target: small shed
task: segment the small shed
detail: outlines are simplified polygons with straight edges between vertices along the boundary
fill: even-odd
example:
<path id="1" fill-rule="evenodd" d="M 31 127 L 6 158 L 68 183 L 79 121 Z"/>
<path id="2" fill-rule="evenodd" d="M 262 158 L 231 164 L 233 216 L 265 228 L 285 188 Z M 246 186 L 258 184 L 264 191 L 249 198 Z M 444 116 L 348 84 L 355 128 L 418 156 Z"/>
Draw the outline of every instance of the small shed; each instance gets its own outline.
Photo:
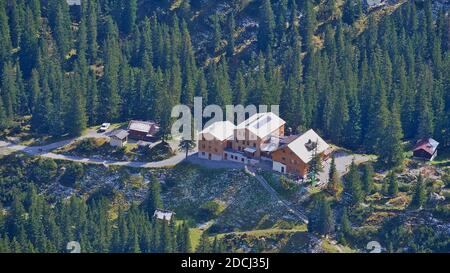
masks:
<path id="1" fill-rule="evenodd" d="M 437 148 L 439 144 L 440 143 L 431 138 L 423 138 L 425 139 L 420 139 L 416 144 L 413 150 L 413 157 L 416 158 L 431 161 L 437 156 Z"/>
<path id="2" fill-rule="evenodd" d="M 156 209 L 154 213 L 153 217 L 159 220 L 171 221 L 173 217 L 176 214 L 173 212 L 168 210 Z"/>
<path id="3" fill-rule="evenodd" d="M 154 136 L 159 130 L 159 127 L 155 122 L 151 121 L 146 121 L 132 120 L 131 122 L 130 120 L 128 127 L 128 131 L 130 138 L 136 139 L 139 140 L 151 140 Z"/>
<path id="4" fill-rule="evenodd" d="M 127 131 L 123 130 L 119 130 L 115 132 L 110 136 L 110 145 L 114 147 L 119 147 L 121 148 L 125 146 L 128 140 L 128 137 L 129 133 Z"/>

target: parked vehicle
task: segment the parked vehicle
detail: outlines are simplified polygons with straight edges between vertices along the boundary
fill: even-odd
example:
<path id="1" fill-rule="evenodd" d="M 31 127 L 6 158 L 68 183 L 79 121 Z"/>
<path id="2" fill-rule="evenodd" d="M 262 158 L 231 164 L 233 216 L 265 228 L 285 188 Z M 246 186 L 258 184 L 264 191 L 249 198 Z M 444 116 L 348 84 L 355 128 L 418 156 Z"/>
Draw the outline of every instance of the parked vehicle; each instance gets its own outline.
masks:
<path id="1" fill-rule="evenodd" d="M 104 132 L 109 129 L 109 128 L 111 124 L 109 123 L 103 123 L 99 129 L 100 132 Z"/>

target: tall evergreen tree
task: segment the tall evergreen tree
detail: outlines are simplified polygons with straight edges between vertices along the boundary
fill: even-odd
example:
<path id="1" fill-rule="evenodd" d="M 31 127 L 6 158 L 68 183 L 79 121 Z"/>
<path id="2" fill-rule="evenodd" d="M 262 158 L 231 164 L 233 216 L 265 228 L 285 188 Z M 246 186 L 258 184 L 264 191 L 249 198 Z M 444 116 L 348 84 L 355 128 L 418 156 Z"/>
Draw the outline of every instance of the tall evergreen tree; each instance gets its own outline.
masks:
<path id="1" fill-rule="evenodd" d="M 419 176 L 416 183 L 414 191 L 413 196 L 411 203 L 411 207 L 416 208 L 422 208 L 426 201 L 427 192 L 425 183 L 423 178 L 420 174 Z"/>
<path id="2" fill-rule="evenodd" d="M 275 23 L 274 13 L 273 12 L 271 2 L 270 0 L 264 0 L 261 9 L 261 22 L 258 34 L 258 43 L 262 51 L 266 51 L 268 48 L 273 47 L 275 39 L 275 35 L 274 31 L 276 26 Z"/>
<path id="3" fill-rule="evenodd" d="M 392 172 L 390 172 L 388 176 L 387 175 L 386 180 L 388 181 L 384 182 L 388 184 L 388 192 L 387 192 L 390 197 L 395 197 L 398 193 L 399 189 L 398 188 L 398 183 L 397 178 L 396 178 L 394 173 Z"/>
<path id="4" fill-rule="evenodd" d="M 331 163 L 329 172 L 328 185 L 328 191 L 330 191 L 335 197 L 340 198 L 340 196 L 343 190 L 343 187 L 341 179 L 338 172 L 336 168 L 335 159 L 333 156 Z"/>
<path id="5" fill-rule="evenodd" d="M 349 173 L 347 174 L 344 191 L 348 197 L 351 204 L 354 205 L 359 205 L 361 201 L 362 203 L 363 198 L 363 194 L 362 192 L 360 175 L 358 169 L 358 168 L 354 161 L 353 161 L 350 167 Z"/>
<path id="6" fill-rule="evenodd" d="M 330 204 L 325 198 L 326 197 L 321 196 L 317 202 L 316 200 L 316 204 L 314 208 L 313 219 L 310 219 L 308 226 L 308 231 L 317 233 L 321 235 L 327 235 L 333 233 L 335 228 L 333 214 L 331 209 Z"/>
<path id="7" fill-rule="evenodd" d="M 125 2 L 125 6 L 123 12 L 122 20 L 123 24 L 123 29 L 124 33 L 128 34 L 132 33 L 135 29 L 136 25 L 137 9 L 137 0 L 130 0 Z"/>
<path id="8" fill-rule="evenodd" d="M 117 28 L 111 17 L 107 17 L 107 34 L 104 46 L 104 57 L 105 67 L 104 84 L 101 99 L 101 108 L 100 115 L 103 120 L 113 121 L 118 119 L 119 112 L 119 106 L 120 100 L 118 86 L 118 78 L 119 66 L 121 57 L 118 42 L 118 33 Z"/>
<path id="9" fill-rule="evenodd" d="M 395 105 L 392 110 L 389 119 L 384 136 L 381 140 L 381 147 L 379 150 L 379 156 L 378 160 L 384 164 L 388 167 L 393 167 L 402 166 L 404 157 L 403 152 L 403 144 L 402 142 L 403 134 L 401 126 L 400 116 L 397 109 L 397 106 Z"/>
<path id="10" fill-rule="evenodd" d="M 161 187 L 159 181 L 155 178 L 157 177 L 152 176 L 151 179 L 151 183 L 149 193 L 145 202 L 145 208 L 147 212 L 150 217 L 153 217 L 153 214 L 156 209 L 163 209 L 163 205 L 162 200 L 160 194 L 161 191 Z"/>
<path id="11" fill-rule="evenodd" d="M 363 164 L 362 183 L 362 188 L 366 195 L 370 195 L 372 193 L 374 186 L 374 179 L 373 181 L 374 172 L 373 167 L 371 163 L 366 163 L 364 164 Z"/>

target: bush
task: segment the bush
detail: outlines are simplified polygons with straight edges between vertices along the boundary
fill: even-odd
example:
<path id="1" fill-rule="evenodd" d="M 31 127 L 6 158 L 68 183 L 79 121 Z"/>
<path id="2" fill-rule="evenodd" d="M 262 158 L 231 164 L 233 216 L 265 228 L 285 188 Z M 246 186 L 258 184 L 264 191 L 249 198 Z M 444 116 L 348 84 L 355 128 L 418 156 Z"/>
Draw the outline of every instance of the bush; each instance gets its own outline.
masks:
<path id="1" fill-rule="evenodd" d="M 210 220 L 218 216 L 220 212 L 220 206 L 217 202 L 213 201 L 208 201 L 202 205 L 199 209 L 197 213 L 197 217 L 196 217 L 199 222 L 205 222 Z"/>
<path id="2" fill-rule="evenodd" d="M 446 219 L 444 220 L 450 219 L 450 207 L 446 206 L 439 206 L 439 207 L 435 209 L 433 214 L 437 217 L 441 218 L 442 219 Z"/>
<path id="3" fill-rule="evenodd" d="M 450 186 L 450 170 L 447 170 L 445 175 L 442 178 L 442 180 L 446 188 L 449 188 Z"/>
<path id="4" fill-rule="evenodd" d="M 166 159 L 173 154 L 173 150 L 167 142 L 162 142 L 158 144 L 151 148 L 148 146 L 142 147 L 142 153 L 148 161 L 158 161 Z"/>
<path id="5" fill-rule="evenodd" d="M 75 188 L 79 181 L 80 181 L 84 174 L 84 168 L 82 164 L 75 162 L 74 162 L 65 166 L 65 170 L 60 180 L 61 185 L 68 187 Z"/>
<path id="6" fill-rule="evenodd" d="M 93 151 L 96 148 L 94 144 L 91 139 L 84 139 L 82 140 L 81 140 L 77 148 L 81 153 L 89 153 Z"/>
<path id="7" fill-rule="evenodd" d="M 29 176 L 32 181 L 39 184 L 45 183 L 49 183 L 55 177 L 57 173 L 57 165 L 54 160 L 50 159 L 47 159 L 39 158 L 31 168 Z"/>
<path id="8" fill-rule="evenodd" d="M 288 178 L 284 176 L 281 176 L 280 179 L 280 183 L 283 189 L 288 192 L 290 193 L 294 193 L 295 192 L 299 189 L 299 185 L 294 181 L 293 180 Z"/>

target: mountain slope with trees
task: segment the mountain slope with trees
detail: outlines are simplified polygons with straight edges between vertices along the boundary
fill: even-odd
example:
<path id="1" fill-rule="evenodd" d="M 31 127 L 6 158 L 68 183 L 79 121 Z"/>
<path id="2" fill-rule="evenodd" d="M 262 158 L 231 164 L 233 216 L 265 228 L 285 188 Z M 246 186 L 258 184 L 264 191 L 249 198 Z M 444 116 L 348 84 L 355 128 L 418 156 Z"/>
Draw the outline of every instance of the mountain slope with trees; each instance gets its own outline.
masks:
<path id="1" fill-rule="evenodd" d="M 406 1 L 390 14 L 379 18 L 363 9 L 360 1 L 296 1 L 292 0 L 234 1 L 230 4 L 205 2 L 203 7 L 183 0 L 179 6 L 159 6 L 158 1 L 142 1 L 86 0 L 81 7 L 69 7 L 65 1 L 11 0 L 0 4 L 1 40 L 0 64 L 1 84 L 0 124 L 3 128 L 14 127 L 16 120 L 25 115 L 32 115 L 31 128 L 36 133 L 58 136 L 66 134 L 79 135 L 86 126 L 106 121 L 124 121 L 134 118 L 156 120 L 162 124 L 162 134 L 169 134 L 171 106 L 180 103 L 192 105 L 194 96 L 202 96 L 207 104 L 280 104 L 281 115 L 295 132 L 314 127 L 335 144 L 379 154 L 384 163 L 396 166 L 401 160 L 401 140 L 432 136 L 448 147 L 450 114 L 449 81 L 449 16 L 445 5 L 436 13 L 431 1 Z M 242 28 L 238 21 L 254 17 L 255 40 L 244 51 L 240 51 Z M 362 33 L 355 32 L 355 26 L 364 22 L 367 26 Z M 204 39 L 198 37 L 197 33 L 203 33 Z M 212 29 L 201 32 L 206 26 Z"/>

